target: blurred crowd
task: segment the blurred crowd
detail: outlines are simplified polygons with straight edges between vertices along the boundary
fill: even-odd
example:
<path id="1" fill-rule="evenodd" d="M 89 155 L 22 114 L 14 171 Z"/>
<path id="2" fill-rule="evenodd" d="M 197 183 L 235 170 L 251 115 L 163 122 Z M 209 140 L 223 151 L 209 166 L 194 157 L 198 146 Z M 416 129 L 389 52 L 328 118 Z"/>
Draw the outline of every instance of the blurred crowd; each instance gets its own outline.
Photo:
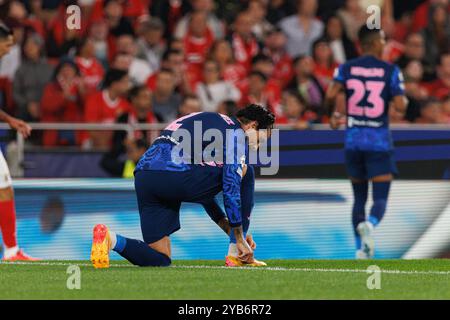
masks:
<path id="1" fill-rule="evenodd" d="M 307 129 L 311 123 L 327 123 L 327 113 L 322 106 L 325 91 L 333 76 L 334 69 L 341 63 L 358 56 L 360 51 L 356 35 L 359 28 L 367 19 L 366 7 L 370 4 L 378 4 L 382 9 L 381 23 L 387 37 L 384 59 L 399 65 L 403 71 L 407 96 L 410 102 L 406 115 L 391 113 L 391 123 L 450 124 L 450 19 L 450 0 L 409 1 L 370 0 L 250 0 L 246 1 L 178 0 L 39 0 L 4 1 L 0 3 L 0 19 L 13 30 L 16 43 L 11 52 L 0 61 L 1 107 L 27 121 L 38 122 L 142 123 L 168 123 L 179 117 L 193 112 L 208 111 L 232 114 L 247 103 L 258 103 L 271 109 L 277 115 L 277 124 L 289 124 L 298 129 Z M 131 145 L 126 145 L 124 133 L 47 131 L 33 136 L 33 142 L 47 146 L 64 145 L 81 145 L 86 147 L 109 148 L 114 145 L 113 152 L 123 152 L 124 147 L 144 149 L 146 145 L 145 132 L 141 132 Z M 77 4 L 81 9 L 80 30 L 67 29 L 67 6 Z M 341 97 L 338 108 L 343 108 L 345 100 Z"/>

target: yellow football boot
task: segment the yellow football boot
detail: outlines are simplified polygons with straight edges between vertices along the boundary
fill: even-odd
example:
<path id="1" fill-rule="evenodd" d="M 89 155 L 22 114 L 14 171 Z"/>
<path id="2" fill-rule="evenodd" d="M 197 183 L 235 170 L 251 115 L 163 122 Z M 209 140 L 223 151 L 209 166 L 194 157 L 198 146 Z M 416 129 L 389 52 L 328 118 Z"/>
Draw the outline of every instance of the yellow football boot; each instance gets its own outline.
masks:
<path id="1" fill-rule="evenodd" d="M 254 259 L 255 260 L 251 263 L 245 263 L 240 260 L 236 257 L 230 256 L 226 256 L 225 265 L 225 266 L 230 267 L 260 267 L 267 266 L 267 264 L 265 262 Z"/>
<path id="2" fill-rule="evenodd" d="M 111 241 L 109 232 L 108 227 L 102 224 L 97 224 L 93 230 L 93 239 L 91 251 L 91 260 L 93 264 L 94 268 L 109 268 L 109 253 L 111 249 Z"/>

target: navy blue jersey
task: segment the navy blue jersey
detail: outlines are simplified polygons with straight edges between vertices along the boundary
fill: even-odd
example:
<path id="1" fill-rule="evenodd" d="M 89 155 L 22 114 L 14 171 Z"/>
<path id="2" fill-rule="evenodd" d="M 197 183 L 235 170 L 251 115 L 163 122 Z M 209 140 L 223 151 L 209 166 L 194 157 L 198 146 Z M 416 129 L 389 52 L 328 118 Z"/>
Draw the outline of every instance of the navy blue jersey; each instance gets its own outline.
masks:
<path id="1" fill-rule="evenodd" d="M 389 129 L 389 103 L 393 97 L 400 95 L 404 95 L 404 90 L 403 77 L 400 70 L 397 66 L 378 59 L 370 55 L 367 55 L 351 60 L 339 66 L 335 71 L 334 80 L 342 84 L 345 89 L 347 100 L 347 127 L 345 145 L 346 149 L 355 149 L 371 151 L 387 151 L 393 149 L 393 145 L 391 135 Z"/>
<path id="2" fill-rule="evenodd" d="M 135 172 L 150 170 L 169 171 L 188 171 L 194 169 L 207 168 L 212 180 L 221 178 L 224 201 L 224 207 L 231 225 L 241 225 L 241 210 L 240 191 L 243 167 L 246 162 L 248 150 L 244 133 L 237 119 L 216 113 L 208 112 L 191 113 L 174 121 L 165 128 L 137 164 Z M 193 185 L 193 190 L 197 187 Z"/>

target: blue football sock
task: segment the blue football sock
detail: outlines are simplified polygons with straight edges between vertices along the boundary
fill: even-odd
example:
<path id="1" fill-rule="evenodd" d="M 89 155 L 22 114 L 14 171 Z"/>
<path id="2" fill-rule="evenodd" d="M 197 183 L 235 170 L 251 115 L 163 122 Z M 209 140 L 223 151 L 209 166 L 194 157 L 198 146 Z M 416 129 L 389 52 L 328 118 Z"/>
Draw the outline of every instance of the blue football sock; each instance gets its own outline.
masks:
<path id="1" fill-rule="evenodd" d="M 357 227 L 359 223 L 365 221 L 366 217 L 365 210 L 365 206 L 367 201 L 368 193 L 368 183 L 369 182 L 365 181 L 360 183 L 356 183 L 352 182 L 352 186 L 354 195 L 354 202 L 352 212 L 352 220 L 353 228 L 355 236 L 355 244 L 357 249 L 361 249 L 361 240 L 357 232 Z"/>
<path id="2" fill-rule="evenodd" d="M 146 244 L 142 241 L 133 239 L 126 238 L 119 235 L 117 235 L 117 242 L 113 250 L 120 254 L 123 257 L 135 265 L 142 266 L 169 266 L 171 263 L 171 259 L 165 255 L 153 249 Z"/>
<path id="3" fill-rule="evenodd" d="M 387 202 L 388 197 L 391 183 L 390 181 L 386 182 L 373 182 L 372 187 L 373 185 L 373 205 L 370 212 L 369 220 L 375 227 L 379 224 L 383 218 L 386 210 Z"/>

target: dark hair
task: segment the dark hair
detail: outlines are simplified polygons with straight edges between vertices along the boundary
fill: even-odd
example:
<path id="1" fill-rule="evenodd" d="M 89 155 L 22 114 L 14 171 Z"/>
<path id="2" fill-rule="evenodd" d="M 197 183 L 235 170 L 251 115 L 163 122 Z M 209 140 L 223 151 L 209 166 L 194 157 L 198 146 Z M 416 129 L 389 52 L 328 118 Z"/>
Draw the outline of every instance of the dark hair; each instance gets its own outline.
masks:
<path id="1" fill-rule="evenodd" d="M 248 77 L 255 76 L 259 77 L 261 79 L 265 82 L 269 81 L 268 80 L 268 77 L 263 73 L 260 71 L 252 71 L 248 76 Z"/>
<path id="2" fill-rule="evenodd" d="M 139 139 L 134 140 L 134 142 L 137 148 L 140 149 L 148 149 L 149 145 L 149 143 L 144 139 L 141 138 Z"/>
<path id="3" fill-rule="evenodd" d="M 0 24 L 0 39 L 4 39 L 9 37 L 9 36 L 13 34 L 10 28 L 8 28 L 5 24 L 1 23 Z"/>
<path id="4" fill-rule="evenodd" d="M 165 50 L 161 59 L 163 60 L 161 61 L 166 61 L 168 60 L 170 55 L 175 54 L 182 54 L 182 52 L 180 50 L 176 49 L 172 49 L 168 48 L 170 49 Z"/>
<path id="5" fill-rule="evenodd" d="M 311 56 L 304 54 L 300 54 L 296 56 L 295 56 L 293 60 L 292 64 L 295 65 L 300 61 Z"/>
<path id="6" fill-rule="evenodd" d="M 170 68 L 162 67 L 164 68 L 161 68 L 157 74 L 166 73 L 171 74 L 173 76 L 175 75 L 174 71 Z"/>
<path id="7" fill-rule="evenodd" d="M 264 54 L 258 54 L 252 58 L 252 65 L 253 65 L 260 62 L 268 62 L 273 63 L 272 59 L 268 56 Z"/>
<path id="8" fill-rule="evenodd" d="M 146 90 L 147 90 L 147 87 L 144 85 L 136 85 L 131 88 L 128 94 L 128 99 L 131 103 L 131 100 L 138 96 L 141 91 Z"/>
<path id="9" fill-rule="evenodd" d="M 104 89 L 108 88 L 115 82 L 119 81 L 129 74 L 128 73 L 128 72 L 129 71 L 112 68 L 108 70 L 105 76 L 102 84 L 102 88 Z"/>
<path id="10" fill-rule="evenodd" d="M 225 106 L 226 114 L 227 115 L 231 115 L 235 114 L 238 107 L 236 102 L 232 100 L 226 100 L 221 103 Z"/>
<path id="11" fill-rule="evenodd" d="M 56 80 L 58 75 L 63 67 L 66 65 L 70 65 L 74 70 L 75 68 L 76 73 L 79 77 L 80 74 L 80 71 L 78 67 L 74 61 L 71 58 L 67 57 L 62 57 L 54 70 L 53 76 L 53 80 Z"/>
<path id="12" fill-rule="evenodd" d="M 358 34 L 358 38 L 362 47 L 366 47 L 371 45 L 374 40 L 380 36 L 381 29 L 377 29 L 377 28 L 370 29 L 364 24 L 359 30 Z"/>
<path id="13" fill-rule="evenodd" d="M 244 124 L 246 124 L 252 121 L 257 121 L 258 125 L 257 129 L 271 129 L 275 121 L 275 116 L 272 112 L 265 108 L 259 105 L 251 104 L 246 107 L 240 110 L 236 113 L 236 117 Z"/>

